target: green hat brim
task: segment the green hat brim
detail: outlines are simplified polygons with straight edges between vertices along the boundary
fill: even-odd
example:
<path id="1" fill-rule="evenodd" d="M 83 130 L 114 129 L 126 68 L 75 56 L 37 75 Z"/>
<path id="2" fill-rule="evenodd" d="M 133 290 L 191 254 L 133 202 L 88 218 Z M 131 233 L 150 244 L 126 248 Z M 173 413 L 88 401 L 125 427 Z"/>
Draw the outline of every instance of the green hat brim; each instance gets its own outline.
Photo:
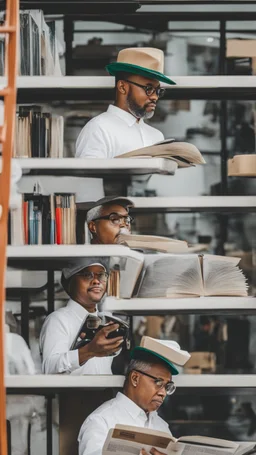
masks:
<path id="1" fill-rule="evenodd" d="M 167 359 L 159 354 L 151 350 L 147 349 L 143 347 L 137 346 L 139 347 L 135 347 L 131 352 L 131 358 L 134 359 L 143 360 L 143 353 L 150 354 L 158 358 L 165 363 L 173 375 L 177 375 L 180 373 L 179 372 L 175 366 Z"/>
<path id="2" fill-rule="evenodd" d="M 176 83 L 168 77 L 164 75 L 164 74 L 157 71 L 152 70 L 136 65 L 126 63 L 118 62 L 114 62 L 109 64 L 104 68 L 108 71 L 108 73 L 113 76 L 117 76 L 115 75 L 120 72 L 125 72 L 139 75 L 160 81 L 166 83 L 170 85 L 176 85 Z"/>

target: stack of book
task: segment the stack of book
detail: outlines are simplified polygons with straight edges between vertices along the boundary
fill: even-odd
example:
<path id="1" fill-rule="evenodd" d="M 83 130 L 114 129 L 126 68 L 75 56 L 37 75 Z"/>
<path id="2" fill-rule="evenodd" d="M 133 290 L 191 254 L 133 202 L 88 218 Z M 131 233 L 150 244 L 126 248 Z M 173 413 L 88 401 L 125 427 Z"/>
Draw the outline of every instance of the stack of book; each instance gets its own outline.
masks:
<path id="1" fill-rule="evenodd" d="M 18 74 L 23 76 L 38 76 L 42 75 L 55 76 L 62 76 L 59 57 L 58 45 L 55 30 L 55 21 L 45 22 L 43 12 L 40 10 L 26 10 L 24 11 L 20 11 L 20 38 L 19 55 Z M 1 75 L 4 75 L 4 62 L 5 58 L 4 51 L 4 38 L 1 38 L 0 51 L 0 65 Z M 0 22 L 4 24 L 4 13 L 1 13 Z"/>
<path id="2" fill-rule="evenodd" d="M 54 116 L 48 112 L 42 112 L 42 108 L 39 106 L 20 106 L 19 111 L 17 115 L 15 135 L 14 157 L 21 158 L 29 158 L 34 157 L 39 158 L 63 158 L 63 155 L 64 120 L 62 116 Z"/>
<path id="3" fill-rule="evenodd" d="M 32 194 L 23 194 L 23 205 L 21 211 L 14 210 L 9 212 L 9 244 L 14 245 L 66 244 L 76 244 L 76 218 L 75 195 L 68 193 L 45 195 L 35 192 Z"/>

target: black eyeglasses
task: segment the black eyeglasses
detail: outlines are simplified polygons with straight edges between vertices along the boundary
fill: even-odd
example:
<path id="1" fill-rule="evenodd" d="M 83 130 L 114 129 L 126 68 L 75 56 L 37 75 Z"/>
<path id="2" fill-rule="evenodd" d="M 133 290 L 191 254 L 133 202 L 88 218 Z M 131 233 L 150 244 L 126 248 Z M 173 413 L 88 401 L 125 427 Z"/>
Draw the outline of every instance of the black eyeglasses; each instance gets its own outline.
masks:
<path id="1" fill-rule="evenodd" d="M 120 225 L 124 223 L 127 225 L 133 224 L 134 220 L 130 215 L 120 215 L 116 213 L 111 213 L 111 214 L 104 216 L 98 217 L 91 221 L 106 220 L 112 221 L 111 222 L 115 225 Z"/>
<path id="2" fill-rule="evenodd" d="M 150 96 L 154 94 L 155 92 L 158 97 L 158 98 L 162 98 L 164 96 L 166 89 L 159 86 L 157 87 L 155 87 L 151 85 L 142 85 L 135 82 L 129 80 L 125 80 L 125 81 L 137 86 L 144 89 L 145 92 L 147 96 Z"/>
<path id="3" fill-rule="evenodd" d="M 95 273 L 97 272 L 83 271 L 82 271 L 78 273 L 77 272 L 77 276 L 79 276 L 83 277 L 86 281 L 90 281 L 96 278 L 101 282 L 106 282 L 108 278 L 108 273 L 106 272 L 101 272 Z"/>
<path id="4" fill-rule="evenodd" d="M 158 390 L 159 390 L 164 387 L 167 395 L 171 395 L 175 392 L 176 388 L 176 387 L 173 381 L 172 381 L 165 383 L 164 379 L 158 378 L 142 371 L 135 369 L 134 371 L 138 372 L 154 380 L 156 386 Z"/>

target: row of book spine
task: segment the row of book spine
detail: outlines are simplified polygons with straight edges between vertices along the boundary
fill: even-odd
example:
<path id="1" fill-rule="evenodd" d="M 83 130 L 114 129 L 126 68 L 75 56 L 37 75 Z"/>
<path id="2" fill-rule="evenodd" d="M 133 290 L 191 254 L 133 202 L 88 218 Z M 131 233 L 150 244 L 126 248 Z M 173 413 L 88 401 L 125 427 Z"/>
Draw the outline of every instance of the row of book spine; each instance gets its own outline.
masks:
<path id="1" fill-rule="evenodd" d="M 42 108 L 39 106 L 20 106 L 17 114 L 15 134 L 14 157 L 19 158 L 49 158 L 63 158 L 64 129 L 64 120 L 62 116 L 53 115 L 48 112 L 42 112 Z"/>
<path id="2" fill-rule="evenodd" d="M 56 34 L 56 22 L 52 20 L 47 20 L 47 23 L 45 22 L 44 15 L 42 10 L 25 10 L 20 12 L 19 18 L 20 20 L 20 30 L 18 56 L 18 74 L 22 76 L 39 76 L 43 75 L 54 76 L 62 76 L 59 54 L 59 46 Z M 5 69 L 5 58 L 4 35 L 0 37 L 0 73 L 3 77 Z M 0 14 L 0 23 L 3 24 L 5 19 L 5 13 L 3 10 Z"/>
<path id="3" fill-rule="evenodd" d="M 76 244 L 76 214 L 75 195 L 70 193 L 63 193 L 59 194 L 53 194 L 46 196 L 39 194 L 23 194 L 23 200 L 22 209 L 14 209 L 9 212 L 9 244 L 14 245 L 30 245 L 53 244 Z"/>

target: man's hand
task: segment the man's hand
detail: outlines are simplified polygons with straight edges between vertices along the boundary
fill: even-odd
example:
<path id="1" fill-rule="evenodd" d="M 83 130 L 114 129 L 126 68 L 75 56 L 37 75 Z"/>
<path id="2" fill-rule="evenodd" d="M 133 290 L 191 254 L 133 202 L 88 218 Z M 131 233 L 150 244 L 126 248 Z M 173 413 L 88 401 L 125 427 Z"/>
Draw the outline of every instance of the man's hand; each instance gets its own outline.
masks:
<path id="1" fill-rule="evenodd" d="M 141 450 L 141 455 L 151 455 L 149 454 L 156 455 L 166 455 L 154 448 L 151 448 L 150 452 L 149 453 L 144 449 Z"/>
<path id="2" fill-rule="evenodd" d="M 92 341 L 85 346 L 78 349 L 79 355 L 79 364 L 82 365 L 91 358 L 96 357 L 102 357 L 106 356 L 111 355 L 118 351 L 124 339 L 123 337 L 110 338 L 110 339 L 107 338 L 108 334 L 118 329 L 119 325 L 111 323 L 97 332 Z"/>

